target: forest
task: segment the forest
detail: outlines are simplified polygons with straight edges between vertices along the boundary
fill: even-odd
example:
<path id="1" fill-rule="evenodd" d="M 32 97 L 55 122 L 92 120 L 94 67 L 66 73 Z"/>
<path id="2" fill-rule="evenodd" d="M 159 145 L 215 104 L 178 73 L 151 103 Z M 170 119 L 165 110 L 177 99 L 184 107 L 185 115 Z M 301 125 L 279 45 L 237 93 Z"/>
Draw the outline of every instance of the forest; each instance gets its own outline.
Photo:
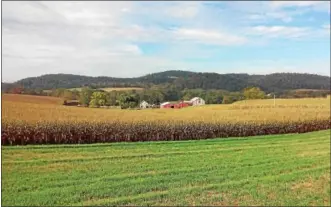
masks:
<path id="1" fill-rule="evenodd" d="M 224 90 L 210 89 L 211 90 L 199 89 L 186 89 L 182 90 L 174 85 L 168 84 L 162 85 L 155 85 L 148 89 L 140 90 L 120 90 L 106 91 L 101 89 L 97 89 L 89 87 L 84 87 L 79 90 L 75 89 L 69 89 L 61 88 L 49 90 L 31 89 L 18 87 L 5 92 L 7 93 L 58 97 L 63 98 L 65 106 L 70 104 L 67 104 L 74 100 L 78 104 L 82 106 L 96 108 L 107 106 L 117 106 L 123 109 L 128 108 L 134 108 L 138 107 L 140 102 L 144 100 L 151 104 L 160 105 L 160 103 L 167 101 L 172 101 L 189 100 L 195 97 L 200 97 L 204 99 L 207 104 L 230 104 L 237 101 L 251 99 L 262 99 L 273 98 L 275 94 L 279 98 L 296 98 L 319 97 L 325 97 L 330 94 L 330 90 L 289 90 L 278 93 L 272 93 L 266 94 L 264 91 L 257 87 L 248 87 L 240 91 L 232 92 Z"/>
<path id="2" fill-rule="evenodd" d="M 66 74 L 51 74 L 35 77 L 26 78 L 13 83 L 2 83 L 3 91 L 9 90 L 10 88 L 19 86 L 24 88 L 50 90 L 56 88 L 72 88 L 89 87 L 93 88 L 116 87 L 135 87 L 150 88 L 154 86 L 164 87 L 168 85 L 172 85 L 178 90 L 190 89 L 217 90 L 223 90 L 232 92 L 241 91 L 245 88 L 253 86 L 258 87 L 267 93 L 277 93 L 285 90 L 304 89 L 330 90 L 330 77 L 310 74 L 294 73 L 275 73 L 267 75 L 232 74 L 205 73 L 173 70 L 157 73 L 155 73 L 135 78 L 94 77 Z"/>
<path id="3" fill-rule="evenodd" d="M 2 83 L 2 92 L 6 93 L 21 94 L 61 97 L 66 101 L 76 100 L 83 106 L 93 107 L 112 106 L 118 106 L 122 108 L 136 108 L 142 100 L 149 102 L 147 103 L 158 105 L 165 101 L 170 101 L 189 100 L 194 97 L 202 97 L 206 102 L 206 104 L 230 104 L 234 102 L 246 99 L 267 98 L 296 98 L 319 97 L 326 97 L 330 92 L 330 77 L 309 74 L 289 73 L 281 73 L 265 75 L 231 74 L 203 73 L 197 73 L 186 71 L 166 71 L 164 72 L 151 74 L 137 78 L 92 77 L 62 74 L 52 75 L 46 75 L 38 77 L 24 79 L 11 84 L 7 83 Z M 144 90 L 103 91 L 101 87 L 140 87 Z M 82 90 L 74 89 L 78 88 Z"/>

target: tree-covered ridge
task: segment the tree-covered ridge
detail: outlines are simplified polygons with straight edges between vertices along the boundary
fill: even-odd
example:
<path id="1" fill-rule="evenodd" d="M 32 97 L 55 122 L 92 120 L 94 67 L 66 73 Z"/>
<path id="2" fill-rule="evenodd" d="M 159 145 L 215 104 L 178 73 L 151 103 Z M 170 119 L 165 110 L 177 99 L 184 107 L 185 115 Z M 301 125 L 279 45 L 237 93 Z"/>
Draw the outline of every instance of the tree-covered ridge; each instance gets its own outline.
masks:
<path id="1" fill-rule="evenodd" d="M 241 91 L 247 87 L 258 87 L 267 93 L 274 92 L 278 92 L 286 90 L 299 89 L 330 89 L 330 78 L 331 77 L 311 74 L 291 73 L 277 73 L 266 75 L 232 74 L 204 73 L 199 73 L 187 71 L 181 71 L 172 70 L 168 71 L 146 75 L 141 77 L 131 78 L 118 78 L 101 76 L 99 77 L 94 77 L 66 74 L 50 74 L 37 77 L 25 78 L 14 83 L 14 85 L 18 85 L 24 88 L 29 88 L 34 89 L 39 88 L 43 89 L 64 88 L 74 88 L 88 86 L 97 88 L 106 87 L 140 87 L 149 88 L 155 85 L 174 85 L 178 90 L 191 89 L 198 89 L 198 88 L 206 90 L 213 89 L 220 89 L 234 92 L 235 91 Z"/>

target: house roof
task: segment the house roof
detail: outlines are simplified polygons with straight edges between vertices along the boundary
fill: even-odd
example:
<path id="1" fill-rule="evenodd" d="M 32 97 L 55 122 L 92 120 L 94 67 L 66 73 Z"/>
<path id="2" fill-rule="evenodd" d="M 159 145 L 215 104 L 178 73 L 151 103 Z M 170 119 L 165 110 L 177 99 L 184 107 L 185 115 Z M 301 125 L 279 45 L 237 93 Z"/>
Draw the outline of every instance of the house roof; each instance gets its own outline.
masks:
<path id="1" fill-rule="evenodd" d="M 195 97 L 190 100 L 192 102 L 202 98 L 199 97 Z"/>
<path id="2" fill-rule="evenodd" d="M 148 102 L 147 101 L 143 101 L 139 104 L 148 104 Z"/>

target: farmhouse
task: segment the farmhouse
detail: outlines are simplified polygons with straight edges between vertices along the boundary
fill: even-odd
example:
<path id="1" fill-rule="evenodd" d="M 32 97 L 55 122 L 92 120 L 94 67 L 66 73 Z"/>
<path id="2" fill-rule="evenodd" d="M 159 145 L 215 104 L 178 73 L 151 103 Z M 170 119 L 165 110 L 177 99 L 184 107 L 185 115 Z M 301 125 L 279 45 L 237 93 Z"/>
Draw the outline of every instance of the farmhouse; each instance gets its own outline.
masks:
<path id="1" fill-rule="evenodd" d="M 147 103 L 149 102 L 143 101 L 140 103 L 140 108 L 143 109 L 150 108 L 150 104 Z"/>
<path id="2" fill-rule="evenodd" d="M 190 101 L 193 107 L 194 106 L 205 105 L 205 101 L 201 98 L 199 97 L 195 97 L 190 100 Z"/>

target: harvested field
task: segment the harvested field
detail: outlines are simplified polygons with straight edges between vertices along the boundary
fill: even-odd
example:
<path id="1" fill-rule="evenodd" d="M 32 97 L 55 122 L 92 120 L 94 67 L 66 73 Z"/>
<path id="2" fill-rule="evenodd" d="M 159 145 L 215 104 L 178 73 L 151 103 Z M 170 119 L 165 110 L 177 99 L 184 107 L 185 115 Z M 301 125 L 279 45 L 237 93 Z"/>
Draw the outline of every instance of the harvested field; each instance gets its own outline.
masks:
<path id="1" fill-rule="evenodd" d="M 63 103 L 63 99 L 55 97 L 42 96 L 28 95 L 9 94 L 2 94 L 2 101 L 7 103 L 10 104 L 19 104 L 23 103 L 38 104 L 38 105 L 42 104 L 59 105 Z"/>

